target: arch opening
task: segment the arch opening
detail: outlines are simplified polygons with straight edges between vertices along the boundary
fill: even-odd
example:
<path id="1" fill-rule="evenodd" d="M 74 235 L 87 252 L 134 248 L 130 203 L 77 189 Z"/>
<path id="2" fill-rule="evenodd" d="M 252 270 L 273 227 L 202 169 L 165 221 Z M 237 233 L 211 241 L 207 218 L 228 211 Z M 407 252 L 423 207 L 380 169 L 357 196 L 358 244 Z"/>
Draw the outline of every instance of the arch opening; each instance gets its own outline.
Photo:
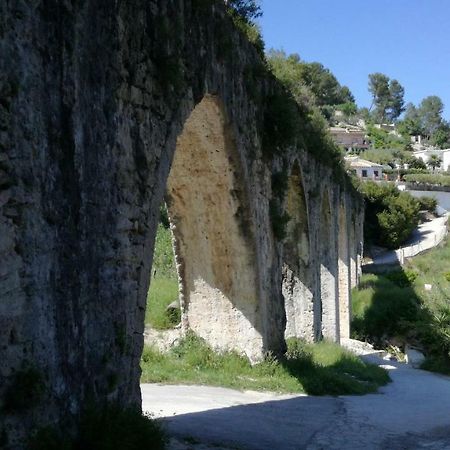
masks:
<path id="1" fill-rule="evenodd" d="M 235 350 L 255 361 L 263 357 L 263 339 L 261 329 L 257 266 L 255 259 L 255 245 L 239 157 L 221 102 L 216 96 L 206 95 L 190 114 L 178 139 L 168 179 L 165 198 L 173 235 L 179 286 L 182 334 L 191 330 L 214 348 L 220 350 Z"/>
<path id="2" fill-rule="evenodd" d="M 289 217 L 289 221 L 286 226 L 286 235 L 283 245 L 282 290 L 285 305 L 286 321 L 285 338 L 298 337 L 310 341 L 314 340 L 313 290 L 310 267 L 310 238 L 308 220 L 308 215 L 303 182 L 299 165 L 295 163 L 289 176 L 285 204 L 286 211 Z"/>

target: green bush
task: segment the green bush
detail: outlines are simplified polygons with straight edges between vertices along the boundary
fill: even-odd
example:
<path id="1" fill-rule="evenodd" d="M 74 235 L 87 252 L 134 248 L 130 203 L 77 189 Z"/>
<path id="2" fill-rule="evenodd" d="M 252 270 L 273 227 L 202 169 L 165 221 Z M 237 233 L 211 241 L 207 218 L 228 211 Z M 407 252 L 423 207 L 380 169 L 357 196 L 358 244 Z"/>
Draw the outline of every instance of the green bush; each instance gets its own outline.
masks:
<path id="1" fill-rule="evenodd" d="M 407 182 L 416 183 L 438 185 L 446 187 L 450 187 L 450 176 L 442 174 L 409 174 L 404 176 L 404 180 Z"/>
<path id="2" fill-rule="evenodd" d="M 393 337 L 398 342 L 408 343 L 422 347 L 426 356 L 425 369 L 450 374 L 450 306 L 448 302 L 450 295 L 450 239 L 445 244 L 407 261 L 405 269 L 382 275 L 366 274 L 362 276 L 360 286 L 352 292 L 352 337 L 364 339 L 384 348 Z M 424 283 L 433 285 L 431 290 L 424 290 Z"/>
<path id="3" fill-rule="evenodd" d="M 398 191 L 395 186 L 386 184 L 379 184 L 372 182 L 364 182 L 361 187 L 365 200 L 366 207 L 365 210 L 365 235 L 366 241 L 370 244 L 375 244 L 387 247 L 392 249 L 397 248 L 409 237 L 418 224 L 420 207 L 419 202 L 407 193 Z"/>
<path id="4" fill-rule="evenodd" d="M 395 284 L 400 287 L 407 287 L 411 285 L 415 281 L 418 276 L 417 272 L 410 270 L 396 270 L 398 271 L 389 272 L 384 276 Z"/>
<path id="5" fill-rule="evenodd" d="M 419 203 L 420 207 L 421 210 L 425 210 L 434 213 L 436 209 L 437 205 L 437 199 L 433 197 L 427 196 L 422 196 L 416 199 Z"/>

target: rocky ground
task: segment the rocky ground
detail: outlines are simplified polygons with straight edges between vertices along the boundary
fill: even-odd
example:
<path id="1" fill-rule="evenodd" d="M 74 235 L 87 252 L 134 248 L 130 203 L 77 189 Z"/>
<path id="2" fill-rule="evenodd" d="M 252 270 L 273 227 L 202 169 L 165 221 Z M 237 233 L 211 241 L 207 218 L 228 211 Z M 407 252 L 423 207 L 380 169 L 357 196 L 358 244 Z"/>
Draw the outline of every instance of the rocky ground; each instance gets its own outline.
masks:
<path id="1" fill-rule="evenodd" d="M 143 409 L 162 419 L 171 438 L 169 448 L 175 450 L 244 449 L 248 450 L 301 449 L 369 450 L 374 449 L 422 449 L 441 450 L 450 449 L 450 378 L 411 368 L 407 365 L 389 360 L 386 356 L 354 342 L 348 342 L 348 346 L 365 358 L 388 369 L 393 382 L 380 389 L 378 393 L 362 396 L 316 397 L 301 395 L 279 395 L 275 393 L 243 392 L 224 388 L 200 386 L 186 386 L 142 385 Z"/>

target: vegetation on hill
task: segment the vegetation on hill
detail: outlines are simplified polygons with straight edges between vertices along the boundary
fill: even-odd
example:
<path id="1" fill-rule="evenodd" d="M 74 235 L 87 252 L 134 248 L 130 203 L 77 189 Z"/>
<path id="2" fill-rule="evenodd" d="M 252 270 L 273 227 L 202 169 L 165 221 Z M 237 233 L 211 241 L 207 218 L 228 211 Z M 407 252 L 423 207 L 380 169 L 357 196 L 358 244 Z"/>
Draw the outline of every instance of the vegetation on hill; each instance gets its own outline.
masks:
<path id="1" fill-rule="evenodd" d="M 145 346 L 141 361 L 142 382 L 191 383 L 224 386 L 241 389 L 265 390 L 290 393 L 303 392 L 315 395 L 329 395 L 362 394 L 372 392 L 389 381 L 389 377 L 386 371 L 374 365 L 365 363 L 356 356 L 335 344 L 324 342 L 312 345 L 294 339 L 288 340 L 288 352 L 279 359 L 268 355 L 265 360 L 253 366 L 249 362 L 247 358 L 234 352 L 216 353 L 201 339 L 191 333 L 167 353 L 163 354 L 152 348 Z"/>
<path id="2" fill-rule="evenodd" d="M 450 175 L 446 174 L 408 174 L 403 177 L 406 182 L 416 183 L 420 183 L 433 185 L 437 185 L 445 187 L 450 187 Z"/>
<path id="3" fill-rule="evenodd" d="M 341 109 L 346 115 L 350 115 L 357 111 L 353 95 L 347 86 L 341 86 L 337 79 L 330 71 L 321 64 L 317 62 L 309 63 L 301 60 L 298 54 L 287 55 L 284 51 L 271 49 L 266 55 L 268 65 L 275 75 L 293 95 L 296 101 L 300 104 L 318 108 L 326 119 L 330 119 L 333 113 L 334 109 Z"/>
<path id="4" fill-rule="evenodd" d="M 365 182 L 360 185 L 365 201 L 365 221 L 364 225 L 365 239 L 368 244 L 375 244 L 392 249 L 397 248 L 410 236 L 412 231 L 417 227 L 419 220 L 419 214 L 420 206 L 419 202 L 406 192 L 400 192 L 395 186 L 387 184 L 380 184 L 372 182 Z"/>
<path id="5" fill-rule="evenodd" d="M 426 253 L 408 260 L 404 268 L 384 275 L 366 274 L 362 276 L 360 287 L 353 290 L 352 297 L 352 337 L 373 342 L 380 348 L 385 348 L 392 344 L 403 349 L 408 344 L 423 349 L 427 358 L 422 368 L 450 374 L 450 241 L 448 238 L 445 243 Z M 431 290 L 425 289 L 425 284 L 432 285 Z"/>
<path id="6" fill-rule="evenodd" d="M 372 104 L 369 111 L 372 111 L 372 117 L 375 122 L 380 123 L 392 123 L 399 117 L 404 110 L 404 89 L 396 79 L 391 80 L 385 75 L 381 73 L 373 73 L 369 75 L 369 91 L 372 95 Z"/>

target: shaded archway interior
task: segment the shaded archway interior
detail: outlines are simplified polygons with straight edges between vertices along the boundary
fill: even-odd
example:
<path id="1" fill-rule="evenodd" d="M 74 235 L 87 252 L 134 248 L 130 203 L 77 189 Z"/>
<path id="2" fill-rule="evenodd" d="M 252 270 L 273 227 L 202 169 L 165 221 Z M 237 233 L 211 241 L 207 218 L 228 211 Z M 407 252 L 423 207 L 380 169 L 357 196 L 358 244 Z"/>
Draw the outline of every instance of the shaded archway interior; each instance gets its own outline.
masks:
<path id="1" fill-rule="evenodd" d="M 203 338 L 213 347 L 219 349 L 234 349 L 245 354 L 252 360 L 260 359 L 263 349 L 263 341 L 260 330 L 259 299 L 254 240 L 251 228 L 248 224 L 245 190 L 240 175 L 240 163 L 222 104 L 216 96 L 206 95 L 189 116 L 179 137 L 167 184 L 166 200 L 175 242 L 175 251 L 180 284 L 180 300 L 182 312 L 182 326 L 184 331 L 190 329 Z"/>

